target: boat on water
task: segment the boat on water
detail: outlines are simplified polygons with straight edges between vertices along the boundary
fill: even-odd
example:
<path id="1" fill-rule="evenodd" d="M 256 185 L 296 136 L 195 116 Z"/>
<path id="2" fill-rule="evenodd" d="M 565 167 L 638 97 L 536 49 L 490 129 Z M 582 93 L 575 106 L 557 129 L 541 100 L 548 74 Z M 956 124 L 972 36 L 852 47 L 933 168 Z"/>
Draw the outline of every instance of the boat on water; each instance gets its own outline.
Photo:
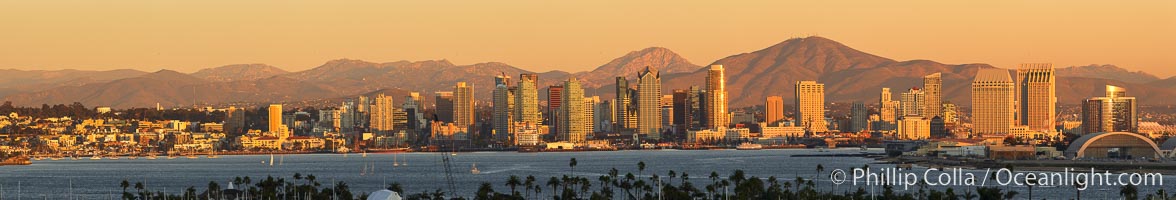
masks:
<path id="1" fill-rule="evenodd" d="M 149 155 L 145 157 L 145 159 L 150 160 L 155 160 L 157 159 L 157 155 L 151 154 L 149 154 Z"/>
<path id="2" fill-rule="evenodd" d="M 112 160 L 119 160 L 120 158 L 121 157 L 116 154 L 112 154 L 108 156 L 107 155 L 107 159 Z"/>
<path id="3" fill-rule="evenodd" d="M 103 158 L 99 155 L 96 154 L 88 159 L 92 160 L 100 160 Z"/>
<path id="4" fill-rule="evenodd" d="M 759 150 L 763 149 L 763 145 L 752 143 L 746 142 L 741 144 L 736 147 L 737 150 Z"/>
<path id="5" fill-rule="evenodd" d="M 476 167 L 476 163 L 475 163 L 473 164 L 472 165 L 471 174 L 480 174 L 480 170 Z"/>
<path id="6" fill-rule="evenodd" d="M 190 154 L 184 157 L 187 157 L 185 158 L 192 159 L 198 159 L 199 157 L 198 155 L 194 154 Z"/>

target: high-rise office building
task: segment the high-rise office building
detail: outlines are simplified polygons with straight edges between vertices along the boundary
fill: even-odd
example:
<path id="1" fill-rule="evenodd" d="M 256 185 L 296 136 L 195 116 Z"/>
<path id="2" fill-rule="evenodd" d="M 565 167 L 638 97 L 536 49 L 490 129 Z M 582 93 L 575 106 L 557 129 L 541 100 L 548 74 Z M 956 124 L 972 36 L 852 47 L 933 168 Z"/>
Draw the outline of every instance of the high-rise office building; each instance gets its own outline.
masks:
<path id="1" fill-rule="evenodd" d="M 980 136 L 991 135 L 1006 135 L 1010 133 L 1014 124 L 1015 94 L 1014 83 L 1006 69 L 987 68 L 979 70 L 972 83 L 971 89 L 973 134 Z"/>
<path id="2" fill-rule="evenodd" d="M 1106 95 L 1103 97 L 1095 97 L 1089 98 L 1083 101 L 1082 110 L 1082 129 L 1084 134 L 1103 132 L 1138 132 L 1139 127 L 1138 123 L 1136 97 L 1126 97 L 1126 89 L 1119 87 L 1110 85 L 1106 85 Z"/>
<path id="3" fill-rule="evenodd" d="M 492 124 L 495 138 L 501 141 L 507 141 L 513 130 L 512 125 L 514 121 L 512 113 L 514 104 L 514 95 L 510 85 L 510 77 L 506 75 L 500 75 L 495 77 L 495 88 L 492 95 L 492 102 L 493 106 L 492 111 Z"/>
<path id="4" fill-rule="evenodd" d="M 1054 130 L 1054 126 L 1056 114 L 1055 75 L 1054 77 L 1052 64 L 1046 63 L 1034 63 L 1030 64 L 1021 64 L 1017 71 L 1018 99 L 1020 106 L 1018 110 L 1019 114 L 1018 119 L 1020 125 L 1028 125 L 1030 130 L 1039 131 L 1050 131 Z"/>
<path id="5" fill-rule="evenodd" d="M 677 89 L 672 92 L 673 97 L 672 101 L 673 109 L 673 127 L 676 132 L 683 132 L 691 119 L 690 107 L 689 96 L 689 90 Z"/>
<path id="6" fill-rule="evenodd" d="M 236 106 L 231 106 L 226 110 L 225 115 L 224 132 L 231 136 L 243 134 L 246 132 L 245 121 L 245 109 L 239 108 L 234 107 Z"/>
<path id="7" fill-rule="evenodd" d="M 586 143 L 588 132 L 582 124 L 586 123 L 584 103 L 584 91 L 576 78 L 572 77 L 563 83 L 563 91 L 561 94 L 562 104 L 558 110 L 560 129 L 559 127 L 560 138 L 573 143 Z"/>
<path id="8" fill-rule="evenodd" d="M 850 127 L 849 131 L 854 132 L 859 132 L 863 131 L 868 130 L 868 114 L 867 109 L 864 103 L 859 101 L 853 101 L 851 108 L 851 114 Z"/>
<path id="9" fill-rule="evenodd" d="M 662 96 L 660 80 L 660 75 L 656 70 L 652 70 L 649 66 L 646 69 L 638 73 L 638 85 L 637 106 L 638 110 L 637 123 L 637 133 L 645 136 L 649 139 L 655 141 L 660 139 L 660 133 L 662 121 L 661 108 L 661 102 Z"/>
<path id="10" fill-rule="evenodd" d="M 600 100 L 599 96 L 592 96 L 590 97 L 584 97 L 583 101 L 584 107 L 584 113 L 583 111 L 584 119 L 584 123 L 580 125 L 582 125 L 585 133 L 595 133 L 595 126 L 598 121 L 596 121 L 596 115 L 598 104 L 600 104 Z"/>
<path id="11" fill-rule="evenodd" d="M 282 104 L 271 104 L 268 108 L 268 130 L 271 134 L 275 135 L 283 140 L 290 135 L 286 125 L 283 124 L 282 112 L 283 112 Z"/>
<path id="12" fill-rule="evenodd" d="M 272 132 L 276 132 L 282 129 L 280 127 L 282 124 L 282 104 L 271 104 L 268 108 L 268 130 L 266 131 Z"/>
<path id="13" fill-rule="evenodd" d="M 614 114 L 615 114 L 613 103 L 616 100 L 597 100 L 599 101 L 593 110 L 594 116 L 595 126 L 593 129 L 593 133 L 606 132 L 611 132 L 615 126 L 612 124 L 615 120 Z M 598 96 L 594 96 L 594 98 L 599 98 Z"/>
<path id="14" fill-rule="evenodd" d="M 901 113 L 898 109 L 900 106 L 898 101 L 894 101 L 892 93 L 890 92 L 890 88 L 882 88 L 880 93 L 879 108 L 879 124 L 873 129 L 878 130 L 894 130 L 897 124 L 898 117 Z"/>
<path id="15" fill-rule="evenodd" d="M 615 91 L 616 93 L 615 104 L 616 130 L 636 128 L 636 123 L 635 108 L 632 104 L 634 93 L 630 87 L 627 79 L 623 77 L 616 77 Z"/>
<path id="16" fill-rule="evenodd" d="M 924 94 L 922 116 L 926 119 L 931 119 L 936 116 L 942 116 L 942 80 L 941 73 L 934 73 L 923 77 L 923 86 L 921 89 Z"/>
<path id="17" fill-rule="evenodd" d="M 548 87 L 547 108 L 547 120 L 549 127 L 549 133 L 562 133 L 559 128 L 562 124 L 560 122 L 562 116 L 558 114 L 559 110 L 558 109 L 562 106 L 564 101 L 563 96 L 564 91 L 565 93 L 565 87 L 562 85 L 554 85 Z"/>
<path id="18" fill-rule="evenodd" d="M 436 120 L 445 123 L 454 123 L 454 97 L 453 92 L 435 92 L 435 110 Z"/>
<path id="19" fill-rule="evenodd" d="M 370 106 L 370 128 L 373 133 L 382 134 L 390 134 L 394 129 L 393 120 L 394 122 L 395 107 L 393 104 L 393 98 L 390 96 L 386 96 L 382 93 L 376 95 L 374 99 L 374 104 Z"/>
<path id="20" fill-rule="evenodd" d="M 813 81 L 797 81 L 795 87 L 795 99 L 796 111 L 795 124 L 806 128 L 806 130 L 813 132 L 827 132 L 827 127 L 824 112 L 824 85 Z"/>
<path id="21" fill-rule="evenodd" d="M 925 109 L 926 93 L 922 90 L 918 88 L 913 88 L 901 94 L 901 112 L 903 117 L 912 116 L 925 116 Z"/>
<path id="22" fill-rule="evenodd" d="M 722 65 L 711 65 L 708 70 L 706 79 L 705 98 L 705 109 L 704 114 L 705 121 L 704 128 L 713 129 L 726 128 L 728 124 L 727 110 L 728 102 L 727 92 L 725 89 L 725 73 Z"/>
<path id="23" fill-rule="evenodd" d="M 469 128 L 466 130 L 476 130 L 473 127 L 475 120 L 474 106 L 475 106 L 474 100 L 473 87 L 465 82 L 459 82 L 455 85 L 453 98 L 454 102 L 453 111 L 454 123 L 456 127 L 463 128 Z"/>
<path id="24" fill-rule="evenodd" d="M 769 126 L 775 126 L 784 120 L 784 99 L 780 96 L 767 96 L 765 104 L 765 113 L 764 111 L 765 123 Z"/>
<path id="25" fill-rule="evenodd" d="M 537 74 L 521 74 L 519 80 L 515 94 L 515 109 L 514 118 L 516 122 L 521 122 L 533 125 L 538 125 L 541 121 L 538 101 L 538 78 Z"/>

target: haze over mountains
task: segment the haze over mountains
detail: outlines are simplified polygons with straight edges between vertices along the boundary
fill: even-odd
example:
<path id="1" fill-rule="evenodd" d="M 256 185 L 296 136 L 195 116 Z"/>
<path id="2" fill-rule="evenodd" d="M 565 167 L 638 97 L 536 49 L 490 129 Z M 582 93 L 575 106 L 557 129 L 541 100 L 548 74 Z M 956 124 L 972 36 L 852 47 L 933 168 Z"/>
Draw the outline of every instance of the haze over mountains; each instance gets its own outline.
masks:
<path id="1" fill-rule="evenodd" d="M 134 70 L 89 71 L 71 70 L 44 71 L 0 70 L 0 98 L 18 105 L 63 104 L 81 102 L 89 106 L 110 106 L 118 108 L 163 106 L 220 105 L 238 103 L 296 102 L 339 98 L 376 92 L 387 92 L 399 95 L 407 91 L 417 91 L 429 98 L 434 91 L 449 91 L 457 81 L 473 83 L 476 99 L 489 100 L 494 75 L 505 74 L 517 79 L 519 73 L 539 73 L 541 87 L 557 84 L 571 76 L 583 79 L 587 95 L 599 95 L 603 99 L 613 98 L 615 76 L 635 79 L 636 73 L 647 65 L 662 72 L 663 90 L 667 95 L 675 89 L 685 89 L 692 85 L 701 85 L 706 73 L 704 69 L 666 48 L 652 47 L 634 51 L 603 64 L 591 71 L 570 73 L 561 71 L 533 72 L 498 62 L 457 65 L 446 60 L 402 61 L 380 63 L 348 59 L 330 60 L 318 67 L 298 72 L 290 72 L 264 64 L 244 64 L 210 68 L 189 74 L 166 70 L 150 73 Z M 711 63 L 725 66 L 732 108 L 762 104 L 766 96 L 775 95 L 792 98 L 794 83 L 801 80 L 814 80 L 826 84 L 826 97 L 828 102 L 864 101 L 868 104 L 876 102 L 880 88 L 889 86 L 896 95 L 911 87 L 921 86 L 921 76 L 938 72 L 943 73 L 944 99 L 964 106 L 970 103 L 970 82 L 978 69 L 994 67 L 986 64 L 945 64 L 927 60 L 898 61 L 860 51 L 827 38 L 809 37 L 787 40 L 760 50 L 729 56 Z M 1132 72 L 1113 65 L 1091 65 L 1057 68 L 1057 91 L 1060 104 L 1077 104 L 1080 99 L 1101 95 L 1105 83 L 1127 87 L 1130 95 L 1140 98 L 1140 104 L 1167 104 L 1164 100 L 1176 97 L 1176 78 L 1162 79 L 1142 71 Z"/>

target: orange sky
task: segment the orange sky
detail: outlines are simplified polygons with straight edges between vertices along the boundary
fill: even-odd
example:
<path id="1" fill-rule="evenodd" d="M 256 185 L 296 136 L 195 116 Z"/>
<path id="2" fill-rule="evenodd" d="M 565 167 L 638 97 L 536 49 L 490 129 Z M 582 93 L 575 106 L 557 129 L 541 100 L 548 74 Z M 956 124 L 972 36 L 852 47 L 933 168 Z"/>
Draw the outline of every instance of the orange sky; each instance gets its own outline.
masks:
<path id="1" fill-rule="evenodd" d="M 988 63 L 1007 68 L 1023 62 L 1052 62 L 1057 66 L 1113 64 L 1133 70 L 1144 70 L 1164 77 L 1176 75 L 1176 5 L 1175 1 L 1004 0 L 968 1 L 958 0 L 866 1 L 816 0 L 808 1 L 566 1 L 535 0 L 517 1 L 299 0 L 267 1 L 211 0 L 189 1 L 136 0 L 76 1 L 7 0 L 0 4 L 0 68 L 35 69 L 104 69 L 129 68 L 152 71 L 164 68 L 190 72 L 203 68 L 242 63 L 265 63 L 293 71 L 309 69 L 331 59 L 348 58 L 380 62 L 403 60 L 448 59 L 457 64 L 498 61 L 534 71 L 587 71 L 627 52 L 651 46 L 668 47 L 701 66 L 723 57 L 760 49 L 792 37 L 821 35 L 870 53 L 899 60 L 927 59 L 948 63 Z"/>

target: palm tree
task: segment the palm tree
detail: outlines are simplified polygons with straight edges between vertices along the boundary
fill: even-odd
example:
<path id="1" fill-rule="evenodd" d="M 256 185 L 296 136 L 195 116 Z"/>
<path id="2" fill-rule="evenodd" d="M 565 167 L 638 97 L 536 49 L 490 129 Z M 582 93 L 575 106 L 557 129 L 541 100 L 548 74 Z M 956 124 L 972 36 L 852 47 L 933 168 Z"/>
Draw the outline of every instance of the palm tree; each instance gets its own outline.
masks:
<path id="1" fill-rule="evenodd" d="M 672 183 L 672 179 L 676 177 L 677 175 L 677 174 L 674 170 L 670 170 L 668 173 L 668 181 L 666 181 Z"/>
<path id="2" fill-rule="evenodd" d="M 506 185 L 510 187 L 511 189 L 511 195 L 517 195 L 516 191 L 516 187 L 523 184 L 519 177 L 515 175 L 511 175 L 508 179 L 506 183 Z"/>
<path id="3" fill-rule="evenodd" d="M 126 190 L 130 185 L 128 181 L 124 179 L 120 184 L 121 187 L 123 191 L 123 193 L 126 193 Z"/>
<path id="4" fill-rule="evenodd" d="M 559 179 L 555 177 L 551 177 L 546 183 L 547 185 L 552 187 L 552 193 L 556 195 L 558 195 L 557 191 L 558 191 L 556 187 L 559 186 L 560 186 L 561 183 Z"/>
<path id="5" fill-rule="evenodd" d="M 571 167 L 571 173 L 573 177 L 574 175 L 574 167 L 578 164 L 576 158 L 575 159 L 574 157 L 570 159 L 569 163 L 570 169 Z"/>
<path id="6" fill-rule="evenodd" d="M 639 161 L 638 166 L 639 171 L 639 175 L 643 175 L 643 172 L 646 167 L 646 165 L 643 161 Z"/>
<path id="7" fill-rule="evenodd" d="M 525 179 L 524 183 L 525 191 L 525 196 L 529 198 L 531 193 L 530 192 L 530 191 L 534 185 L 536 178 L 532 175 L 528 175 Z"/>
<path id="8" fill-rule="evenodd" d="M 141 196 L 143 192 L 142 191 L 144 188 L 144 184 L 143 186 L 142 182 L 136 182 L 134 187 Z"/>

